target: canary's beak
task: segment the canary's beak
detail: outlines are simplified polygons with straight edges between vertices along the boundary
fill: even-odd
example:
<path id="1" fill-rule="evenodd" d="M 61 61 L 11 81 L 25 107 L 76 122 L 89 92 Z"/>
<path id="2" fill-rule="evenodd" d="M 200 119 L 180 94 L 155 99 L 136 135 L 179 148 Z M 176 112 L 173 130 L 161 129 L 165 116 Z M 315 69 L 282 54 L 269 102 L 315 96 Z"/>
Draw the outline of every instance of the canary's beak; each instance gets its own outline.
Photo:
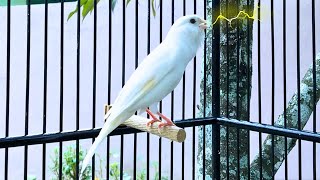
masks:
<path id="1" fill-rule="evenodd" d="M 207 21 L 202 19 L 200 19 L 200 23 L 199 27 L 204 30 L 205 29 L 209 26 L 207 26 Z"/>

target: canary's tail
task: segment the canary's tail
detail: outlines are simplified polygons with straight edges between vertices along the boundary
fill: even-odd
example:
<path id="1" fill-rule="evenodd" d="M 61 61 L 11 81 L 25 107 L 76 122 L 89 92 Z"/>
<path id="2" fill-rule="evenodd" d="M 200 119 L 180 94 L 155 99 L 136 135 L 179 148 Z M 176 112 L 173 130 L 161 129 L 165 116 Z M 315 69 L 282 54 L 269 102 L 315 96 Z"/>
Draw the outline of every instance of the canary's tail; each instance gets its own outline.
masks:
<path id="1" fill-rule="evenodd" d="M 115 120 L 119 118 L 116 118 L 110 119 L 111 110 L 105 115 L 105 119 L 106 121 L 103 127 L 98 136 L 95 140 L 93 144 L 90 148 L 84 159 L 82 163 L 81 172 L 80 170 L 80 175 L 82 175 L 89 163 L 96 150 L 101 143 L 104 139 L 109 134 L 119 125 L 116 124 L 118 124 Z"/>

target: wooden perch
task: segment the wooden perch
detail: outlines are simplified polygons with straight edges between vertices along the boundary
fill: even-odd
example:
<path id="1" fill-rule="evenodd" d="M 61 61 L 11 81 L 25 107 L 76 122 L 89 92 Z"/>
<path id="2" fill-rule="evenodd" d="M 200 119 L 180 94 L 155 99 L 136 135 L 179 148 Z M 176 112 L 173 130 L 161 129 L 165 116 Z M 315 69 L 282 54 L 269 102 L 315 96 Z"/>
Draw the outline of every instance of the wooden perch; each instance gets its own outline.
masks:
<path id="1" fill-rule="evenodd" d="M 146 125 L 149 120 L 150 122 L 150 119 L 140 116 L 134 115 L 131 117 L 122 124 L 133 128 L 138 129 L 142 131 L 148 132 L 155 135 L 162 137 L 167 138 L 173 141 L 179 142 L 183 142 L 184 141 L 186 137 L 186 133 L 185 130 L 176 126 L 168 126 L 160 128 L 158 128 L 159 122 L 155 122 L 150 126 L 149 127 Z M 105 115 L 111 107 L 111 105 L 105 105 Z"/>

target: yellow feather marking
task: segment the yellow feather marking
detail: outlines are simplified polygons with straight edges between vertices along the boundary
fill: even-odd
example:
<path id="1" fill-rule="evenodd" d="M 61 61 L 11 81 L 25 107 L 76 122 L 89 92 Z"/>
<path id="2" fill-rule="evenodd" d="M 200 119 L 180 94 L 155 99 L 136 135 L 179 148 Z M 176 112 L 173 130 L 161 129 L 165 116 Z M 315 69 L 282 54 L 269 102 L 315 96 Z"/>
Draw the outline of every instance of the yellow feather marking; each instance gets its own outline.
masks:
<path id="1" fill-rule="evenodd" d="M 143 95 L 146 91 L 147 91 L 154 87 L 156 83 L 154 79 L 150 79 L 152 80 L 147 81 L 143 87 L 142 90 Z"/>
<path id="2" fill-rule="evenodd" d="M 156 83 L 155 79 L 150 79 L 152 80 L 147 81 L 143 87 L 141 91 L 141 94 L 144 95 L 145 95 L 147 91 L 154 87 L 156 84 Z M 117 122 L 118 121 L 114 120 L 111 122 L 110 123 L 111 126 L 115 126 Z M 108 122 L 108 119 L 107 120 Z"/>
<path id="3" fill-rule="evenodd" d="M 117 121 L 115 120 L 114 120 L 110 122 L 111 127 L 115 126 Z"/>

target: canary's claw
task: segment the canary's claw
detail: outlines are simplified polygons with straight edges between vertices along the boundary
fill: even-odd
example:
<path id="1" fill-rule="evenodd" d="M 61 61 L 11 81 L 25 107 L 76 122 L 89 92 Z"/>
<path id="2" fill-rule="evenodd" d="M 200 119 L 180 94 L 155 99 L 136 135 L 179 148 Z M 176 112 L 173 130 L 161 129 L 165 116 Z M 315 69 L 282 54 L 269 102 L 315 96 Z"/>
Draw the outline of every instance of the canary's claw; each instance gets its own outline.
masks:
<path id="1" fill-rule="evenodd" d="M 161 128 L 167 126 L 174 126 L 175 124 L 168 118 L 159 112 L 157 114 L 167 122 L 161 122 L 158 126 L 158 128 Z"/>
<path id="2" fill-rule="evenodd" d="M 167 126 L 174 126 L 175 124 L 171 122 L 161 122 L 158 126 L 158 128 L 161 128 Z"/>
<path id="3" fill-rule="evenodd" d="M 157 119 L 153 119 L 149 121 L 148 120 L 147 125 L 148 127 L 153 126 L 151 125 L 155 122 L 161 122 L 161 121 Z"/>
<path id="4" fill-rule="evenodd" d="M 166 126 L 174 126 L 175 124 L 168 118 L 159 112 L 157 114 L 167 122 L 162 122 L 157 126 L 160 128 Z"/>

